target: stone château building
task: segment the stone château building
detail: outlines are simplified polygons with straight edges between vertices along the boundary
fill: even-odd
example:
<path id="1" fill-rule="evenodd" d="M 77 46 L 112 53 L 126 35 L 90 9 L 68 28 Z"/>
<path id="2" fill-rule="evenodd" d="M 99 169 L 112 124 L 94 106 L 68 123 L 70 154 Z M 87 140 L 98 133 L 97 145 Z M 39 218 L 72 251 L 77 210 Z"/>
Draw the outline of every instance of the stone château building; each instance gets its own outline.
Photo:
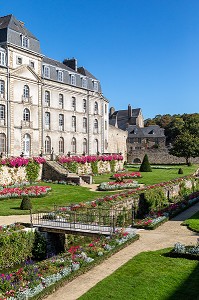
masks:
<path id="1" fill-rule="evenodd" d="M 21 21 L 18 20 L 12 15 L 0 17 L 0 153 L 7 156 L 19 156 L 22 152 L 27 156 L 34 156 L 40 153 L 47 155 L 53 152 L 58 155 L 70 153 L 73 154 L 84 154 L 108 153 L 108 100 L 103 96 L 99 80 L 83 67 L 78 67 L 76 59 L 66 59 L 62 62 L 57 61 L 44 56 L 40 50 L 40 42 L 24 25 Z"/>

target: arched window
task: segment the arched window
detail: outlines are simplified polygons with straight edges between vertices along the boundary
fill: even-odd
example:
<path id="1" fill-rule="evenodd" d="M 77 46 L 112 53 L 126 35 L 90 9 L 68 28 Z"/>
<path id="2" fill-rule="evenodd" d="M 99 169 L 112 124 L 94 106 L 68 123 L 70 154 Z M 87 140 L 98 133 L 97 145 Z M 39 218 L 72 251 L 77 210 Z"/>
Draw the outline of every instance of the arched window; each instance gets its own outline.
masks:
<path id="1" fill-rule="evenodd" d="M 0 153 L 5 153 L 6 151 L 6 135 L 4 133 L 0 133 Z"/>
<path id="2" fill-rule="evenodd" d="M 46 154 L 50 154 L 51 152 L 51 140 L 49 136 L 46 136 L 45 141 L 45 152 Z"/>
<path id="3" fill-rule="evenodd" d="M 63 94 L 59 94 L 59 107 L 63 109 L 64 105 L 64 101 Z"/>
<path id="4" fill-rule="evenodd" d="M 31 138 L 29 134 L 25 134 L 23 140 L 23 152 L 25 156 L 30 156 L 31 146 Z"/>
<path id="5" fill-rule="evenodd" d="M 23 112 L 23 121 L 30 122 L 30 113 L 29 109 L 25 108 Z"/>
<path id="6" fill-rule="evenodd" d="M 83 153 L 86 154 L 87 154 L 88 151 L 87 146 L 87 140 L 88 139 L 84 138 L 83 143 Z"/>
<path id="7" fill-rule="evenodd" d="M 25 98 L 29 98 L 30 94 L 29 87 L 28 85 L 24 85 L 23 92 L 24 99 Z"/>
<path id="8" fill-rule="evenodd" d="M 64 138 L 62 137 L 60 137 L 59 142 L 59 154 L 63 154 L 64 152 Z"/>
<path id="9" fill-rule="evenodd" d="M 45 105 L 49 107 L 50 105 L 50 92 L 49 91 L 45 91 Z"/>
<path id="10" fill-rule="evenodd" d="M 99 151 L 99 144 L 98 139 L 95 139 L 94 142 L 94 153 L 96 153 L 96 155 Z"/>
<path id="11" fill-rule="evenodd" d="M 72 140 L 71 144 L 72 148 L 72 153 L 76 153 L 76 145 L 77 147 L 76 142 L 76 138 L 73 137 Z"/>
<path id="12" fill-rule="evenodd" d="M 98 103 L 96 101 L 94 104 L 94 114 L 98 114 Z"/>
<path id="13" fill-rule="evenodd" d="M 94 121 L 94 133 L 98 133 L 98 120 L 96 118 Z"/>
<path id="14" fill-rule="evenodd" d="M 0 99 L 2 95 L 2 98 L 4 96 L 5 88 L 5 82 L 2 80 L 0 80 Z"/>

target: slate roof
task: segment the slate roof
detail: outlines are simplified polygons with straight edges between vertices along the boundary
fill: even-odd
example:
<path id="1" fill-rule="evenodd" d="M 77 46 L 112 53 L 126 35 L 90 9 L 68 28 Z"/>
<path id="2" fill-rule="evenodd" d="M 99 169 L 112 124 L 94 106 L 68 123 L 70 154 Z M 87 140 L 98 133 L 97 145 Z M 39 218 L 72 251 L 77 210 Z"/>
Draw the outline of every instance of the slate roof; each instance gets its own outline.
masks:
<path id="1" fill-rule="evenodd" d="M 86 76 L 95 80 L 97 80 L 96 76 L 95 78 L 94 76 L 95 75 L 93 75 L 87 70 L 83 67 L 78 67 L 77 69 L 78 73 L 82 74 L 82 75 Z"/>
<path id="2" fill-rule="evenodd" d="M 0 17 L 0 29 L 10 29 L 23 34 L 25 36 L 30 37 L 34 39 L 38 40 L 29 30 L 24 27 L 23 22 L 18 21 L 14 16 L 14 15 L 11 14 L 6 16 Z"/>
<path id="3" fill-rule="evenodd" d="M 129 125 L 136 125 L 136 120 L 139 115 L 141 111 L 141 108 L 135 108 L 137 109 L 132 109 L 132 116 L 130 119 L 128 116 L 128 110 L 120 110 L 116 111 L 111 115 L 109 117 L 109 124 L 114 126 L 117 125 L 119 126 L 117 127 L 123 130 L 126 130 Z"/>
<path id="4" fill-rule="evenodd" d="M 73 73 L 77 73 L 75 70 L 67 66 L 61 62 L 57 61 L 58 60 L 54 60 L 52 59 L 47 57 L 43 57 L 43 63 L 44 63 L 54 66 L 58 68 L 67 70 L 68 71 Z"/>
<path id="5" fill-rule="evenodd" d="M 149 125 L 151 126 L 141 128 L 135 125 L 129 125 L 129 127 L 127 129 L 128 133 L 128 137 L 144 137 L 142 138 L 151 137 L 165 137 L 164 130 L 164 129 L 157 125 Z"/>

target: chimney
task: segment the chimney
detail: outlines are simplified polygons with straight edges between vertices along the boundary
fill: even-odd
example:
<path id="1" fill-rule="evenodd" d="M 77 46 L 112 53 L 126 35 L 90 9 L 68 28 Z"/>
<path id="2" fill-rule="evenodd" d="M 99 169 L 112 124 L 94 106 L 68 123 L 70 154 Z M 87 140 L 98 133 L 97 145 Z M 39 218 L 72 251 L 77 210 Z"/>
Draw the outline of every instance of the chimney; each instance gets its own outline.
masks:
<path id="1" fill-rule="evenodd" d="M 25 23 L 24 22 L 19 20 L 20 25 L 21 25 L 23 28 Z"/>
<path id="2" fill-rule="evenodd" d="M 128 106 L 128 118 L 131 118 L 132 116 L 132 108 L 130 104 Z"/>
<path id="3" fill-rule="evenodd" d="M 77 71 L 77 59 L 73 58 L 71 59 L 64 59 L 63 64 L 64 64 L 75 71 Z"/>

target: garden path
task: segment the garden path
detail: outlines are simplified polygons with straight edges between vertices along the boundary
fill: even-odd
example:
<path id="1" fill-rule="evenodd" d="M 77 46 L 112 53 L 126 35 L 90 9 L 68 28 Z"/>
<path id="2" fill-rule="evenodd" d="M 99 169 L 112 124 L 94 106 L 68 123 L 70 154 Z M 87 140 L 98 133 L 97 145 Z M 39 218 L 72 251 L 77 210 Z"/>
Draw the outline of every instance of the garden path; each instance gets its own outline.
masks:
<path id="1" fill-rule="evenodd" d="M 106 260 L 101 264 L 93 268 L 85 274 L 81 275 L 75 279 L 64 286 L 60 288 L 52 294 L 45 298 L 47 300 L 52 300 L 56 299 L 63 300 L 75 300 L 85 293 L 103 279 L 107 277 L 137 254 L 144 251 L 152 251 L 169 247 L 173 247 L 176 242 L 180 242 L 186 244 L 196 244 L 199 234 L 188 230 L 186 226 L 181 226 L 182 221 L 186 219 L 192 215 L 199 210 L 199 202 L 187 210 L 171 220 L 165 223 L 156 229 L 154 230 L 139 230 L 140 238 L 139 240 L 120 251 Z"/>
<path id="2" fill-rule="evenodd" d="M 197 238 L 199 238 L 199 234 L 188 230 L 186 226 L 180 226 L 183 220 L 185 220 L 199 210 L 199 202 L 171 220 L 165 223 L 156 229 L 151 231 L 143 230 L 139 230 L 140 239 L 112 256 L 101 264 L 93 268 L 85 274 L 81 275 L 56 291 L 44 299 L 48 300 L 52 300 L 56 299 L 61 300 L 75 300 L 77 299 L 100 281 L 108 276 L 133 257 L 139 253 L 145 251 L 152 251 L 173 246 L 177 241 L 186 244 L 196 244 Z M 16 222 L 30 222 L 30 216 L 28 215 L 16 216 L 0 216 L 0 225 L 5 224 L 10 224 Z"/>

